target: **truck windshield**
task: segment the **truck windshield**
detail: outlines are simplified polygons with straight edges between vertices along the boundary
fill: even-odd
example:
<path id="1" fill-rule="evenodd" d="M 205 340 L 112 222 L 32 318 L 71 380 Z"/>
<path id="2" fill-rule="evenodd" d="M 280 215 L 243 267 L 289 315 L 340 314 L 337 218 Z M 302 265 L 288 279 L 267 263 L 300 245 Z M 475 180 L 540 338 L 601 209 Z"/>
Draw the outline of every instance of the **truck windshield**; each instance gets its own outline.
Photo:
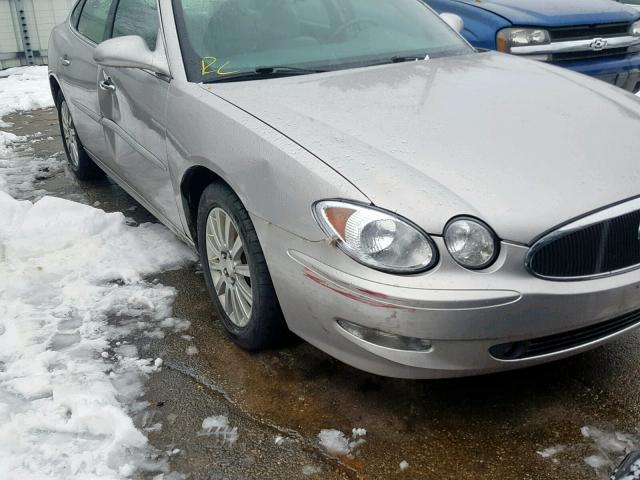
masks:
<path id="1" fill-rule="evenodd" d="M 432 11 L 419 0 L 174 0 L 174 9 L 181 47 L 189 80 L 193 82 L 211 82 L 233 79 L 244 80 L 267 77 L 271 74 L 291 75 L 416 59 L 471 53 L 473 49 Z"/>

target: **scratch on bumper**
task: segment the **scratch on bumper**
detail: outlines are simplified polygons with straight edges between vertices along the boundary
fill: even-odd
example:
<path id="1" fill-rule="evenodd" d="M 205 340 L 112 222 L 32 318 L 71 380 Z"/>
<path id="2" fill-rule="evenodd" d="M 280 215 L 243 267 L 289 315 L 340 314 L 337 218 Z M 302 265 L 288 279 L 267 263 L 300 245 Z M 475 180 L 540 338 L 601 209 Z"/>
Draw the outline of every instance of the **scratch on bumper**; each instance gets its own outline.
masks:
<path id="1" fill-rule="evenodd" d="M 383 308 L 401 309 L 410 311 L 421 310 L 462 310 L 491 308 L 515 303 L 521 299 L 521 294 L 515 291 L 505 290 L 463 290 L 441 289 L 418 289 L 378 283 L 354 276 L 328 266 L 309 256 L 294 250 L 289 250 L 287 255 L 303 267 L 305 277 L 343 296 L 368 305 Z"/>

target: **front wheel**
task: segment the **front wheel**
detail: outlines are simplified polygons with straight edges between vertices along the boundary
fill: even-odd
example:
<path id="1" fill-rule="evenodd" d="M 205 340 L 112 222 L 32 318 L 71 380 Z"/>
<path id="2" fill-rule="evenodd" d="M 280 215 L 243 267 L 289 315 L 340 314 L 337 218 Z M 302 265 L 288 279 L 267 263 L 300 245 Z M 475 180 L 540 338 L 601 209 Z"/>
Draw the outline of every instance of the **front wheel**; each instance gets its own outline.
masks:
<path id="1" fill-rule="evenodd" d="M 83 146 L 78 136 L 76 128 L 67 101 L 60 90 L 57 96 L 56 103 L 58 111 L 58 116 L 64 148 L 70 168 L 78 179 L 83 180 L 88 180 L 98 178 L 104 175 L 103 171 L 98 167 L 88 155 Z"/>
<path id="2" fill-rule="evenodd" d="M 197 228 L 199 252 L 209 293 L 227 332 L 233 341 L 242 348 L 253 351 L 281 345 L 288 339 L 289 333 L 280 308 L 261 246 L 248 213 L 240 200 L 231 189 L 222 184 L 213 183 L 204 190 L 199 204 Z"/>

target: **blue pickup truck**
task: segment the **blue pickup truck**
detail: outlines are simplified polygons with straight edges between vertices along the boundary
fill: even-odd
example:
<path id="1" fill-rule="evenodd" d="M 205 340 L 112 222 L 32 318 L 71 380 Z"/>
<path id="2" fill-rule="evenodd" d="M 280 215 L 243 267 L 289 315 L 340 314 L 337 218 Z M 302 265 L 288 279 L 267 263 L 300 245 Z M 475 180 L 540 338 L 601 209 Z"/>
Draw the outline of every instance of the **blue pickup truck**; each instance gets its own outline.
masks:
<path id="1" fill-rule="evenodd" d="M 496 50 L 550 63 L 596 77 L 635 93 L 640 90 L 640 11 L 630 6 L 610 0 L 424 0 L 439 13 L 451 13 L 459 15 L 464 21 L 463 36 L 476 48 Z"/>

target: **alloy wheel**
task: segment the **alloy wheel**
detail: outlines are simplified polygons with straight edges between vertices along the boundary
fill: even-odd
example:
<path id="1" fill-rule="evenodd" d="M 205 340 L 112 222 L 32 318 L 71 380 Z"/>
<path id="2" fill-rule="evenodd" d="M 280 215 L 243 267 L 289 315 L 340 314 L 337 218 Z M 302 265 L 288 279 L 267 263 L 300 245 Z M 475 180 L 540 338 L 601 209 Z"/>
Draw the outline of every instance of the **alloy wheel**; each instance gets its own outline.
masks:
<path id="1" fill-rule="evenodd" d="M 215 292 L 223 309 L 233 324 L 241 328 L 248 324 L 251 316 L 253 300 L 253 293 L 251 285 L 251 277 L 245 247 L 236 224 L 229 214 L 221 208 L 215 207 L 209 213 L 206 225 L 206 247 L 209 267 Z"/>

